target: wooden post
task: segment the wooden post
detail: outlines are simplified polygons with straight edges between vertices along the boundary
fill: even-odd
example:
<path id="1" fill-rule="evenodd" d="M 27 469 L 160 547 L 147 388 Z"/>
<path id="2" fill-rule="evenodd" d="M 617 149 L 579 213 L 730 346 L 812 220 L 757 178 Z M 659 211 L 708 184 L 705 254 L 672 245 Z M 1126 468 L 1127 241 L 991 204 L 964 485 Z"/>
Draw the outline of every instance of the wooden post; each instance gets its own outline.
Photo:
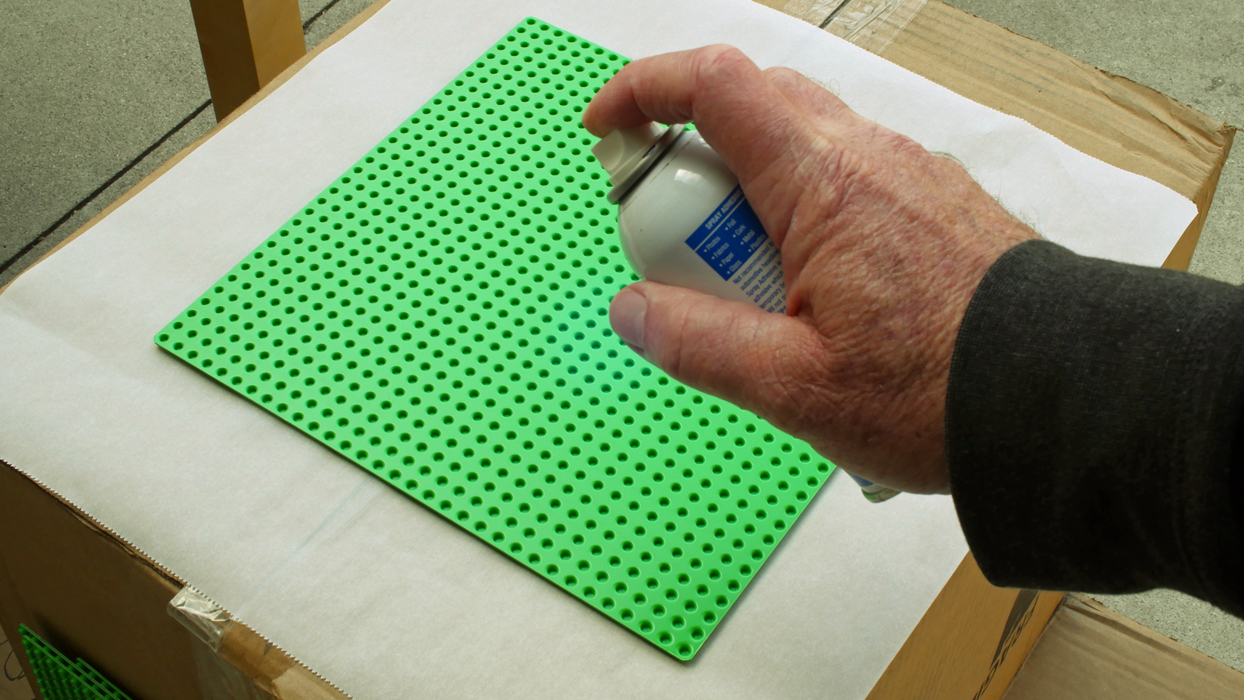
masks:
<path id="1" fill-rule="evenodd" d="M 306 53 L 298 0 L 190 0 L 217 121 L 222 119 Z"/>

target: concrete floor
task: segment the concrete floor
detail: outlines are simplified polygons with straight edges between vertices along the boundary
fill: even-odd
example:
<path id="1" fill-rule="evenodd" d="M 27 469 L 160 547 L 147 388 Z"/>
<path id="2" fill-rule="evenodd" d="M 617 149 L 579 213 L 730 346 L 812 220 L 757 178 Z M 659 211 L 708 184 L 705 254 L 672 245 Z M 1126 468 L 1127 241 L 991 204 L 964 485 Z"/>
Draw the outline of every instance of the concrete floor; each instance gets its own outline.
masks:
<path id="1" fill-rule="evenodd" d="M 6 0 L 6 22 L 0 24 L 0 188 L 0 283 L 1 287 L 165 161 L 213 127 L 215 121 L 188 0 L 64 0 L 52 3 L 29 0 Z M 309 50 L 370 4 L 373 0 L 299 0 Z"/>
<path id="2" fill-rule="evenodd" d="M 187 0 L 63 0 L 53 3 L 30 0 L 6 0 L 6 21 L 0 24 L 0 192 L 0 286 L 6 282 L 177 151 L 210 129 L 215 123 Z M 1132 78 L 1187 103 L 1222 121 L 1244 126 L 1244 2 L 1237 0 L 1146 0 L 1090 4 L 1069 0 L 951 0 L 951 4 L 1112 72 Z M 1131 596 L 1101 596 L 1106 605 L 1244 671 L 1244 622 L 1179 594 L 1161 591 Z M 1244 159 L 1237 154 L 1229 161 L 1193 262 L 1193 271 L 1237 284 L 1244 283 Z M 300 0 L 308 44 L 311 48 L 369 4 L 372 0 Z"/>

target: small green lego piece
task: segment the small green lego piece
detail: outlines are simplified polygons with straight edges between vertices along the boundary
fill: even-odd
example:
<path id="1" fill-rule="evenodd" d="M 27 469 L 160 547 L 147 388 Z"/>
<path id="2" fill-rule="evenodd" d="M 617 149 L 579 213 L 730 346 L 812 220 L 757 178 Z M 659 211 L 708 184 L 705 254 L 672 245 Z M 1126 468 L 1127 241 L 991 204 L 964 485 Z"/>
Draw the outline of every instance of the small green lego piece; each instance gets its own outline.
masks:
<path id="1" fill-rule="evenodd" d="M 36 682 L 46 700 L 131 700 L 128 696 L 82 659 L 72 662 L 25 625 L 20 623 L 19 630 L 22 643 L 34 672 Z"/>

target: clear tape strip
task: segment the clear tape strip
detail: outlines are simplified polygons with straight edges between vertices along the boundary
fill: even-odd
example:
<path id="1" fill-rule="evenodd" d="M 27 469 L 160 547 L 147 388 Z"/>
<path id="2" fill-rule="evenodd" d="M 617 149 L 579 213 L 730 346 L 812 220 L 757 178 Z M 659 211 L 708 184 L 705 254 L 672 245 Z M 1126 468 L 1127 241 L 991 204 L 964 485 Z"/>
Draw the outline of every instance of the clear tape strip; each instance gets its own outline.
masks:
<path id="1" fill-rule="evenodd" d="M 839 10 L 850 4 L 850 0 L 789 0 L 779 8 L 783 13 L 822 28 L 835 16 Z"/>
<path id="2" fill-rule="evenodd" d="M 192 588 L 187 586 L 177 593 L 169 603 L 167 613 L 189 630 L 215 653 L 219 652 L 226 625 L 231 621 L 229 614 L 221 607 Z"/>
<path id="3" fill-rule="evenodd" d="M 832 9 L 822 25 L 827 31 L 878 55 L 892 43 L 924 6 L 928 0 L 849 0 Z"/>
<path id="4" fill-rule="evenodd" d="M 189 630 L 202 644 L 193 645 L 193 655 L 200 682 L 199 689 L 204 700 L 272 700 L 275 696 L 258 688 L 254 680 L 219 655 L 227 628 L 233 623 L 229 612 L 187 585 L 170 600 L 167 608 L 168 614 Z"/>
<path id="5" fill-rule="evenodd" d="M 342 700 L 350 697 L 269 642 L 216 603 L 187 585 L 174 596 L 167 607 L 168 614 L 179 622 L 203 643 L 193 645 L 193 654 L 200 682 L 202 700 L 277 700 L 297 698 L 301 700 Z"/>

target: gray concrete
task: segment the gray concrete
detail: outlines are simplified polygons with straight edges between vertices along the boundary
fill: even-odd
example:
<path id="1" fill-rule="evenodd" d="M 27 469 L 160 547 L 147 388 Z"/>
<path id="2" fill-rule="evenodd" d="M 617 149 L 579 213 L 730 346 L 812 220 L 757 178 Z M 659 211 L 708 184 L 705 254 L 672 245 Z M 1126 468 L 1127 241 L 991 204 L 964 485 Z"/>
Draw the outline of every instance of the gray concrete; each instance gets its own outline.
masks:
<path id="1" fill-rule="evenodd" d="M 0 266 L 37 239 L 38 243 L 0 275 L 1 286 L 169 157 L 215 125 L 211 107 L 190 118 L 209 98 L 187 0 L 8 0 L 0 33 Z M 1237 0 L 1147 0 L 1089 4 L 1072 0 L 950 0 L 952 4 L 1098 66 L 1156 88 L 1223 121 L 1244 126 L 1244 2 Z M 1171 591 L 1131 596 L 1101 596 L 1102 601 L 1129 617 L 1244 670 L 1244 622 Z M 1227 167 L 1192 266 L 1194 271 L 1238 284 L 1244 283 L 1244 160 L 1237 152 Z M 316 17 L 305 31 L 311 49 L 373 0 L 299 0 L 304 22 Z M 145 156 L 140 156 L 167 135 L 167 139 Z"/>
<path id="2" fill-rule="evenodd" d="M 5 284 L 166 160 L 215 125 L 210 99 L 188 0 L 63 0 L 54 4 L 32 0 L 10 0 L 5 4 L 6 21 L 0 24 L 0 194 L 0 274 L 0 286 Z M 299 0 L 304 21 L 316 18 L 306 29 L 308 48 L 314 47 L 373 0 Z M 143 153 L 164 139 L 151 153 Z"/>
<path id="3" fill-rule="evenodd" d="M 371 5 L 374 0 L 336 0 L 320 15 L 312 25 L 306 28 L 307 42 L 309 48 L 316 46 L 343 25 L 353 18 L 364 9 Z M 324 0 L 300 0 L 303 7 L 303 18 L 311 17 L 314 13 L 308 13 L 308 4 L 315 4 L 322 7 L 326 5 Z"/>
<path id="4" fill-rule="evenodd" d="M 10 0 L 5 3 L 5 21 L 0 23 L 0 202 L 0 264 L 3 264 L 209 98 L 188 4 L 185 0 L 41 2 L 37 0 Z"/>

